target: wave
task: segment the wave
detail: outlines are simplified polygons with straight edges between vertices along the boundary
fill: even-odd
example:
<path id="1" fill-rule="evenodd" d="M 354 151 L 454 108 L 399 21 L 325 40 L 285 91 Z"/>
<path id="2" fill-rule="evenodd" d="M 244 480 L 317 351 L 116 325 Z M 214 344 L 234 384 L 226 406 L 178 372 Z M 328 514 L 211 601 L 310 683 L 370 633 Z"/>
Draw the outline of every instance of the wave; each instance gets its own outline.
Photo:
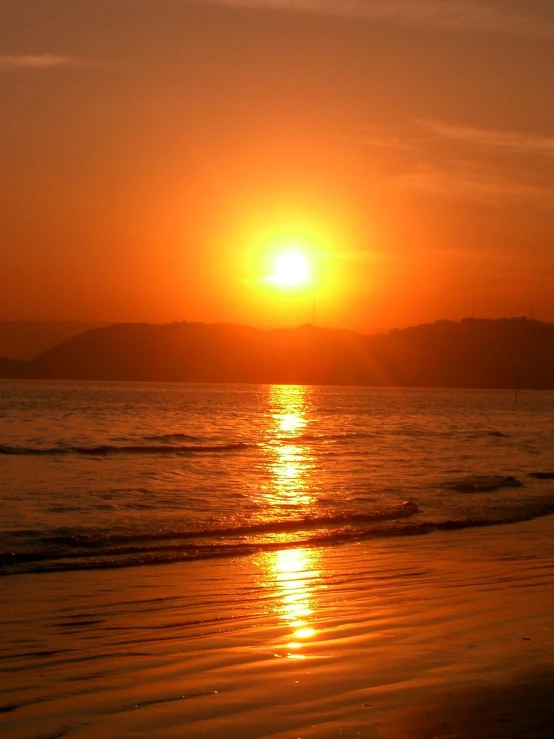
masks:
<path id="1" fill-rule="evenodd" d="M 378 436 L 376 432 L 364 431 L 356 431 L 354 432 L 347 432 L 326 434 L 324 433 L 305 433 L 296 435 L 283 433 L 280 438 L 299 442 L 323 442 L 330 441 L 347 442 L 351 440 L 362 439 L 374 439 Z M 391 436 L 425 437 L 444 438 L 450 438 L 454 435 L 450 431 L 410 428 L 400 428 L 393 431 L 388 431 Z M 473 432 L 470 437 L 480 437 L 511 438 L 511 434 L 496 430 Z"/>
<path id="2" fill-rule="evenodd" d="M 37 447 L 23 447 L 0 445 L 0 455 L 29 456 L 58 455 L 79 454 L 77 455 L 100 456 L 132 454 L 139 455 L 157 455 L 187 453 L 212 453 L 241 450 L 254 446 L 243 442 L 237 442 L 228 444 L 182 445 L 155 444 L 151 445 L 120 445 L 72 446 L 60 446 L 43 448 Z"/>
<path id="3" fill-rule="evenodd" d="M 279 534 L 334 526 L 357 525 L 406 518 L 420 512 L 416 501 L 408 500 L 397 506 L 367 513 L 349 512 L 338 515 L 307 516 L 291 519 L 274 520 L 229 527 L 217 527 L 185 531 L 171 531 L 151 533 L 110 534 L 99 536 L 94 532 L 88 534 L 63 532 L 43 538 L 45 542 L 58 545 L 85 546 L 95 546 L 99 544 L 137 542 L 143 543 L 157 541 L 161 539 L 172 540 L 211 538 L 226 538 L 259 534 Z M 26 537 L 32 533 L 26 531 L 21 533 Z"/>
<path id="4" fill-rule="evenodd" d="M 201 441 L 201 438 L 197 436 L 181 433 L 168 433 L 166 434 L 162 434 L 146 435 L 142 438 L 146 441 L 150 442 L 169 443 L 177 443 L 185 441 L 191 441 L 196 442 Z"/>
<path id="5" fill-rule="evenodd" d="M 323 433 L 319 434 L 312 434 L 306 433 L 294 436 L 288 437 L 285 434 L 284 438 L 289 438 L 294 441 L 305 441 L 309 442 L 312 441 L 316 442 L 323 441 L 345 441 L 350 439 L 371 438 L 375 438 L 375 433 L 365 432 L 342 432 L 344 433 L 327 434 Z"/>
<path id="6" fill-rule="evenodd" d="M 400 505 L 367 513 L 348 512 L 338 515 L 306 516 L 299 518 L 257 522 L 243 525 L 192 530 L 182 530 L 146 532 L 108 533 L 96 530 L 84 531 L 63 529 L 56 532 L 45 533 L 27 530 L 9 533 L 9 549 L 0 552 L 0 568 L 33 563 L 48 563 L 49 568 L 60 561 L 71 560 L 75 570 L 77 560 L 87 567 L 94 561 L 104 567 L 109 560 L 112 566 L 121 566 L 130 556 L 139 555 L 151 557 L 154 553 L 173 552 L 185 559 L 213 556 L 220 551 L 231 552 L 254 546 L 258 548 L 270 545 L 281 535 L 304 541 L 333 539 L 336 534 L 366 530 L 373 525 L 407 518 L 419 512 L 417 504 L 411 500 Z"/>
<path id="7" fill-rule="evenodd" d="M 497 490 L 509 488 L 524 487 L 523 483 L 513 476 L 489 475 L 476 475 L 453 482 L 446 485 L 459 492 L 473 493 L 484 492 L 492 492 Z"/>
<path id="8" fill-rule="evenodd" d="M 413 536 L 523 522 L 554 514 L 554 504 L 537 505 L 517 513 L 512 512 L 503 516 L 429 521 L 414 517 L 420 512 L 415 501 L 408 501 L 400 506 L 367 514 L 349 514 L 296 519 L 198 531 L 172 531 L 155 533 L 103 534 L 99 532 L 66 532 L 45 536 L 35 531 L 12 532 L 9 549 L 0 552 L 0 573 L 5 575 L 99 569 L 108 569 L 163 564 L 246 555 L 298 547 L 334 545 L 374 538 Z M 285 533 L 286 539 L 280 538 Z"/>
<path id="9" fill-rule="evenodd" d="M 306 530 L 328 526 L 354 525 L 405 518 L 420 512 L 417 504 L 411 500 L 393 507 L 364 514 L 354 512 L 331 516 L 306 516 L 299 518 L 260 522 L 236 526 L 201 529 L 154 532 L 134 532 L 126 534 L 112 534 L 100 533 L 95 530 L 89 532 L 69 531 L 63 529 L 58 532 L 45 535 L 39 531 L 27 530 L 9 533 L 11 537 L 16 538 L 40 540 L 41 544 L 59 547 L 63 546 L 96 548 L 108 545 L 134 543 L 145 543 L 166 540 L 179 540 L 209 538 L 226 538 L 259 534 L 275 534 Z"/>

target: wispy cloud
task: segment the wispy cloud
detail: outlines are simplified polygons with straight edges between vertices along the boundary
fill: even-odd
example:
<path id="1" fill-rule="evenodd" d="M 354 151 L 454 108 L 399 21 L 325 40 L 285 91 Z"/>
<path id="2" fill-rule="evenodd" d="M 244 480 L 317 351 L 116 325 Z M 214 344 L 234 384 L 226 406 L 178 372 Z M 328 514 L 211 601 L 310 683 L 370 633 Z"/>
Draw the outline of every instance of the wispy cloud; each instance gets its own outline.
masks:
<path id="1" fill-rule="evenodd" d="M 81 64 L 82 60 L 64 56 L 59 56 L 47 54 L 41 55 L 0 55 L 0 69 L 21 69 L 44 70 Z"/>
<path id="2" fill-rule="evenodd" d="M 287 9 L 292 11 L 360 18 L 414 25 L 428 25 L 470 31 L 492 32 L 554 36 L 554 20 L 529 13 L 523 14 L 509 9 L 503 3 L 472 0 L 196 0 L 196 2 L 207 2 L 254 9 Z"/>
<path id="3" fill-rule="evenodd" d="M 486 205 L 499 206 L 520 203 L 534 206 L 550 210 L 554 209 L 554 188 L 546 184 L 531 182 L 526 182 L 512 174 L 504 174 L 500 172 L 493 172 L 488 168 L 466 163 L 458 163 L 445 168 L 429 165 L 423 165 L 410 173 L 394 178 L 392 184 L 395 189 L 417 191 L 451 199 L 465 200 Z"/>
<path id="4" fill-rule="evenodd" d="M 414 149 L 415 143 L 413 137 L 401 136 L 397 133 L 391 132 L 389 128 L 383 126 L 368 124 L 357 126 L 354 132 L 337 134 L 336 138 L 341 141 L 353 141 L 366 147 L 375 149 L 396 150 L 410 151 Z"/>
<path id="5" fill-rule="evenodd" d="M 504 150 L 517 153 L 532 154 L 554 157 L 554 136 L 535 135 L 519 132 L 485 129 L 459 126 L 431 120 L 419 120 L 418 123 L 434 135 L 445 140 L 464 142 L 471 145 L 493 149 Z"/>
<path id="6" fill-rule="evenodd" d="M 371 135 L 362 135 L 359 140 L 365 146 L 370 148 L 385 149 L 392 149 L 408 151 L 413 149 L 414 145 L 409 140 L 394 136 L 386 137 L 388 136 Z"/>

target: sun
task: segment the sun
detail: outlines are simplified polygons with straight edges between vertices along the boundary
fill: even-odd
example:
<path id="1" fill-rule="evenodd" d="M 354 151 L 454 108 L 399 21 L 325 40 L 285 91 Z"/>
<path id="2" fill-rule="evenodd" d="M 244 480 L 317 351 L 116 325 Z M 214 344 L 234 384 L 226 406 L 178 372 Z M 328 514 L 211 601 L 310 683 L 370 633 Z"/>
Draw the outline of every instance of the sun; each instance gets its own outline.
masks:
<path id="1" fill-rule="evenodd" d="M 273 271 L 269 276 L 268 280 L 276 286 L 282 288 L 293 288 L 303 286 L 311 282 L 312 278 L 308 257 L 302 251 L 294 249 L 281 252 L 276 255 L 273 264 Z"/>

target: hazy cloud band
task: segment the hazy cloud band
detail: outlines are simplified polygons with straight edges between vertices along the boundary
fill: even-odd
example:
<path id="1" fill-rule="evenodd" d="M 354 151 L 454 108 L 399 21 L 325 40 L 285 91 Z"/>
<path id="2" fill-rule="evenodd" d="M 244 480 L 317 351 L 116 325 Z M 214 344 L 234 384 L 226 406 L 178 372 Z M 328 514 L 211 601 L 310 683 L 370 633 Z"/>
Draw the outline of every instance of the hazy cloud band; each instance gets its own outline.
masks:
<path id="1" fill-rule="evenodd" d="M 79 60 L 68 57 L 46 54 L 41 55 L 0 55 L 0 69 L 29 69 L 42 70 L 78 64 Z"/>
<path id="2" fill-rule="evenodd" d="M 422 119 L 417 122 L 435 136 L 446 140 L 463 142 L 469 144 L 492 149 L 501 149 L 515 153 L 534 154 L 550 157 L 554 157 L 554 137 L 509 131 L 484 129 L 447 124 L 439 121 Z"/>
<path id="3" fill-rule="evenodd" d="M 471 0 L 196 0 L 194 1 L 255 9 L 281 9 L 299 12 L 361 18 L 370 20 L 387 21 L 412 25 L 422 25 L 471 31 L 479 31 L 554 36 L 554 20 L 547 20 L 528 14 L 521 14 L 513 11 L 499 3 L 475 2 Z"/>

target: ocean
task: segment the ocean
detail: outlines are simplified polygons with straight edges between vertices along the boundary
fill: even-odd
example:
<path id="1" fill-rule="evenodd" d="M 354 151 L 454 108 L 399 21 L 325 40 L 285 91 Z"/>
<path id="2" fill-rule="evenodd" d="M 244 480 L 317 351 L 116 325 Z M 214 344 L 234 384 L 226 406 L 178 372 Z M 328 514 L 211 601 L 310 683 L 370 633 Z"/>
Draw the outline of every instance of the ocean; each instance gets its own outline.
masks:
<path id="1" fill-rule="evenodd" d="M 399 389 L 345 387 L 1 381 L 0 386 L 0 573 L 7 575 L 128 567 L 246 555 L 266 551 L 327 546 L 382 537 L 410 537 L 410 548 L 417 547 L 418 537 L 472 527 L 486 536 L 491 527 L 537 518 L 554 513 L 554 393 L 523 391 L 516 400 L 514 392 L 487 390 Z"/>

